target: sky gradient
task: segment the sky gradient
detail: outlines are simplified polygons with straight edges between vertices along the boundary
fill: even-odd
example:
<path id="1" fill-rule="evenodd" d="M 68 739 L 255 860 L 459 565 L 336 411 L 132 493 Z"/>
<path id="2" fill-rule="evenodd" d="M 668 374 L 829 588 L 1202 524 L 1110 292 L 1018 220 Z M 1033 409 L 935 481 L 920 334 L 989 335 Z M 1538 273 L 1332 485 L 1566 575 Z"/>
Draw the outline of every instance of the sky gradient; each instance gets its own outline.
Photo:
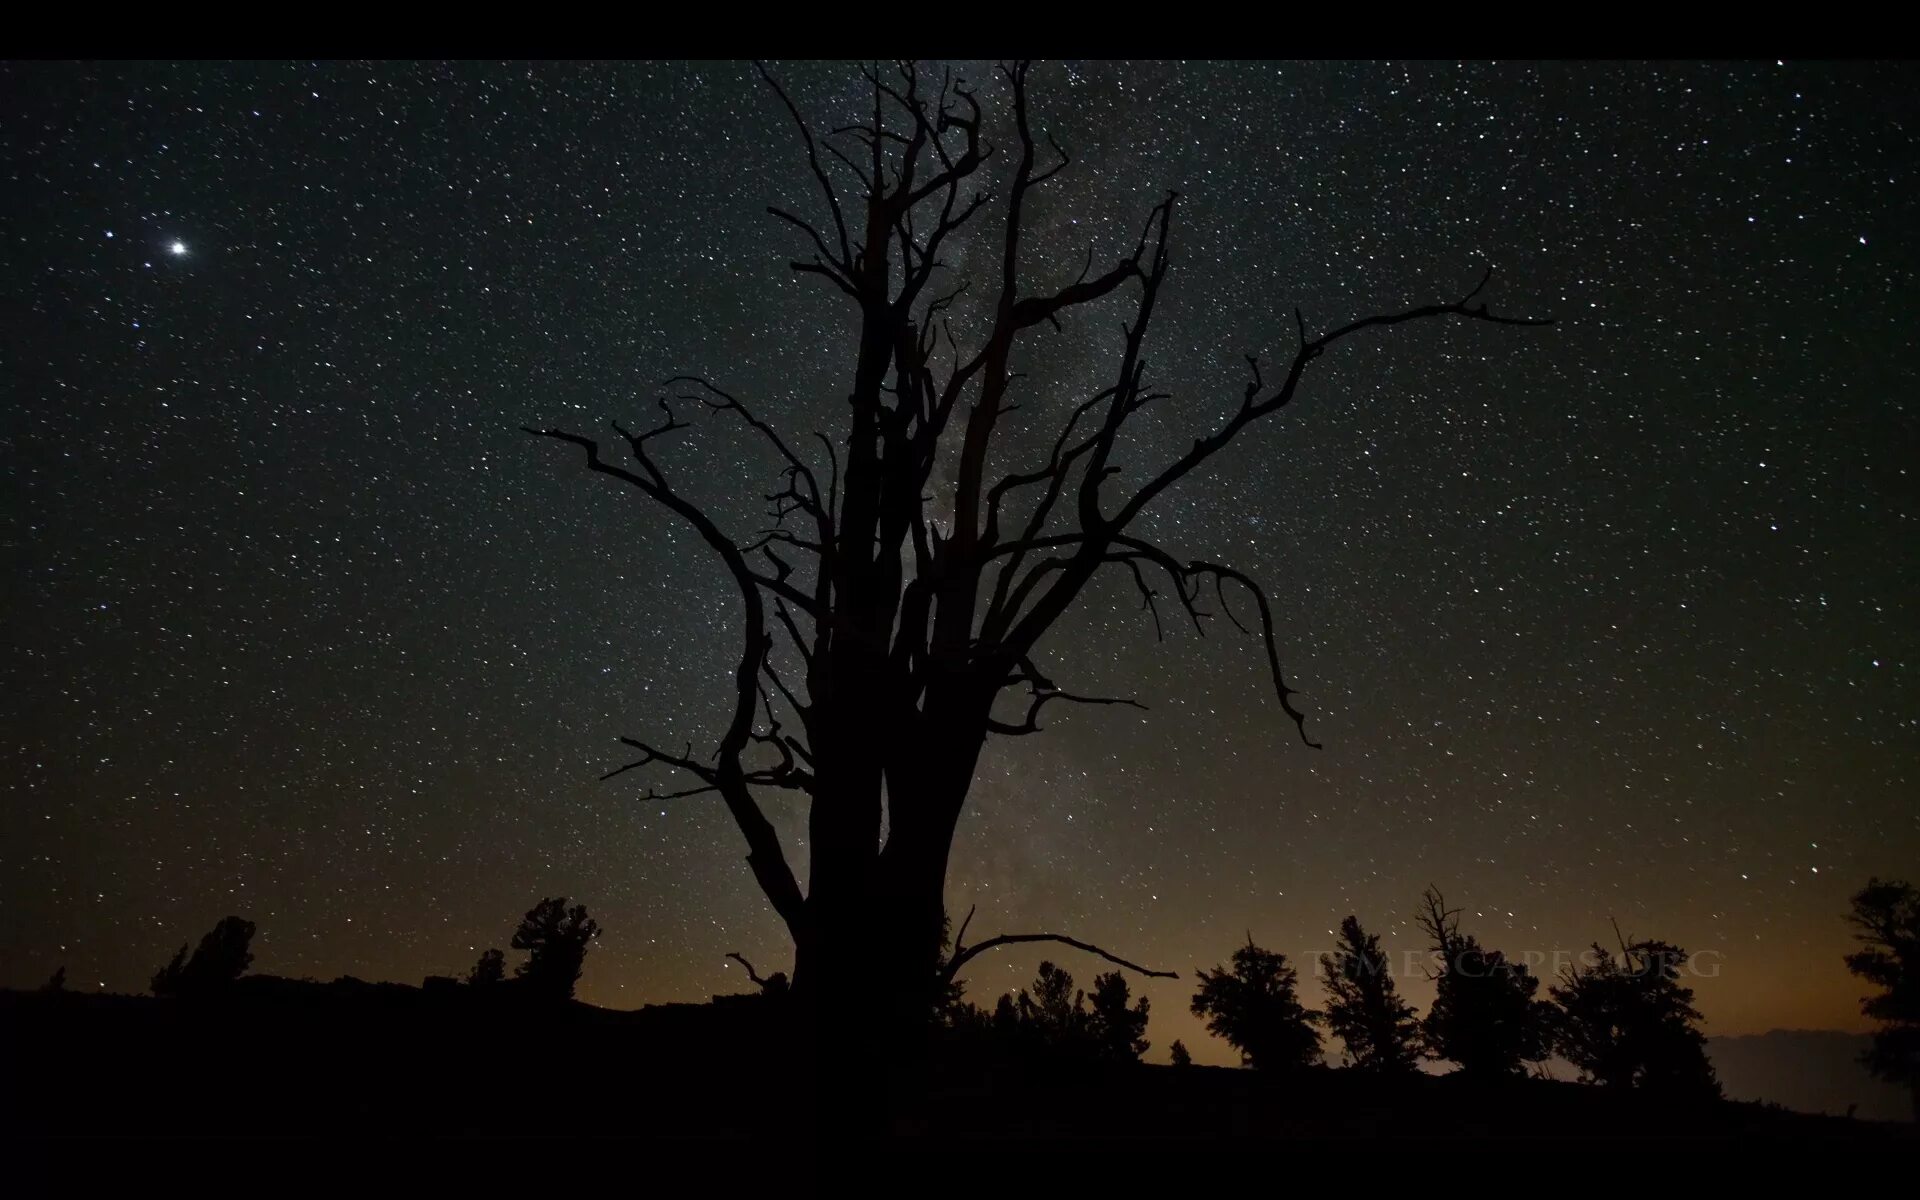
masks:
<path id="1" fill-rule="evenodd" d="M 1151 983 L 1153 1060 L 1180 1036 L 1203 1063 L 1230 1060 L 1186 1012 L 1192 967 L 1222 962 L 1245 935 L 1295 956 L 1326 948 L 1350 911 L 1397 952 L 1419 949 L 1410 914 L 1429 882 L 1465 909 L 1465 928 L 1510 954 L 1572 952 L 1620 927 L 1718 956 L 1696 986 L 1710 1035 L 1789 1027 L 1862 1028 L 1841 915 L 1866 877 L 1920 875 L 1920 556 L 1916 556 L 1920 78 L 1910 64 L 1041 63 L 1032 74 L 1037 121 L 1076 157 L 1032 212 L 1032 273 L 1064 280 L 1131 247 L 1148 207 L 1177 187 L 1171 270 L 1146 353 L 1173 400 L 1144 426 L 1133 464 L 1165 462 L 1237 400 L 1248 354 L 1288 353 L 1296 303 L 1314 327 L 1464 293 L 1490 264 L 1496 310 L 1557 318 L 1546 331 L 1429 322 L 1347 342 L 1315 365 L 1298 399 L 1149 511 L 1147 529 L 1183 554 L 1232 562 L 1266 584 L 1317 753 L 1275 706 L 1258 649 L 1228 628 L 1156 642 L 1126 580 L 1098 584 L 1044 644 L 1062 686 L 1149 705 L 1048 713 L 1046 735 L 989 745 L 955 849 L 948 902 L 983 934 L 1053 929 L 1188 977 Z M 664 377 L 700 371 L 791 430 L 837 429 L 853 332 L 843 301 L 785 267 L 801 246 L 764 207 L 814 201 L 788 116 L 746 64 L 2 64 L 9 227 L 1 242 L 7 386 L 0 985 L 35 986 L 64 963 L 70 985 L 129 991 L 229 911 L 257 921 L 256 971 L 406 980 L 464 970 L 544 894 L 585 901 L 603 926 L 580 995 L 618 1008 L 744 989 L 728 950 L 783 970 L 790 952 L 717 799 L 640 805 L 617 736 L 710 746 L 728 702 L 739 629 L 730 582 L 695 537 L 518 427 L 644 418 Z M 731 423 L 697 417 L 660 458 L 737 532 L 752 529 L 776 464 Z M 1039 344 L 1016 446 L 1045 447 L 1068 403 L 1104 385 L 1119 311 L 1109 305 Z M 818 127 L 857 120 L 865 85 L 847 65 L 775 65 Z M 1002 953 L 975 964 L 969 994 L 985 1001 L 1031 977 L 1040 953 Z M 991 108 L 1001 93 L 988 64 L 956 64 Z M 796 861 L 804 814 L 772 807 Z M 1085 983 L 1096 964 L 1057 955 Z"/>

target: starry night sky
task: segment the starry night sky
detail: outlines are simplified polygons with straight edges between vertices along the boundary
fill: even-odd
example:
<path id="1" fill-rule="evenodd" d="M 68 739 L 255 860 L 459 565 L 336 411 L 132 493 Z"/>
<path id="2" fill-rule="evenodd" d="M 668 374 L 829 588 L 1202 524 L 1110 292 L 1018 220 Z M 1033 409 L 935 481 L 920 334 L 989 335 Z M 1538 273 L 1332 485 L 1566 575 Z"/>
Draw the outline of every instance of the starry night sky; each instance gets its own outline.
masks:
<path id="1" fill-rule="evenodd" d="M 1061 685 L 1150 705 L 1047 713 L 1045 736 L 991 745 L 955 850 L 949 905 L 981 905 L 972 934 L 1055 929 L 1186 974 L 1244 939 L 1305 956 L 1353 911 L 1396 951 L 1418 949 L 1410 910 L 1429 881 L 1466 908 L 1466 928 L 1511 953 L 1576 949 L 1621 927 L 1717 954 L 1719 976 L 1695 981 L 1713 1035 L 1791 1026 L 1861 1028 L 1841 912 L 1865 877 L 1920 873 L 1920 557 L 1916 553 L 1920 77 L 1907 66 L 1746 64 L 1041 64 L 1033 74 L 1037 121 L 1076 156 L 1032 212 L 1031 278 L 1063 282 L 1130 249 L 1147 208 L 1178 187 L 1172 270 L 1148 345 L 1151 378 L 1176 396 L 1136 432 L 1129 467 L 1162 463 L 1238 401 L 1246 353 L 1289 354 L 1296 302 L 1315 326 L 1461 294 L 1491 265 L 1496 309 L 1560 319 L 1547 331 L 1429 322 L 1347 342 L 1314 365 L 1300 399 L 1151 510 L 1147 530 L 1182 554 L 1234 561 L 1268 585 L 1317 754 L 1277 709 L 1256 648 L 1223 623 L 1203 641 L 1175 621 L 1158 645 L 1126 579 L 1104 581 L 1042 647 Z M 743 989 L 727 950 L 784 970 L 789 952 L 717 799 L 642 804 L 634 775 L 602 785 L 623 733 L 712 746 L 738 648 L 732 584 L 695 536 L 518 426 L 645 420 L 665 376 L 702 371 L 793 431 L 839 428 L 853 328 L 838 293 L 786 271 L 801 245 L 764 207 L 815 203 L 788 116 L 746 64 L 13 64 L 4 66 L 5 519 L 0 984 L 31 987 L 65 963 L 71 985 L 137 992 L 173 949 L 233 911 L 259 922 L 255 970 L 328 979 L 460 973 L 544 894 L 584 900 L 608 931 L 588 961 L 581 996 L 617 1008 Z M 1107 383 L 1121 309 L 1110 304 L 1038 339 L 1008 459 L 1049 442 L 1064 406 Z M 685 489 L 742 534 L 755 528 L 776 464 L 731 422 L 701 417 L 660 454 Z M 776 67 L 818 127 L 858 120 L 866 86 L 846 65 Z M 1154 1060 L 1180 1036 L 1204 1062 L 1231 1058 L 1185 1012 L 1192 982 L 1152 982 Z M 984 1001 L 1031 976 L 1039 952 L 982 959 L 969 992 Z M 987 64 L 958 64 L 989 104 L 1004 94 Z M 772 804 L 798 859 L 801 809 Z M 1096 963 L 1057 955 L 1085 983 Z"/>

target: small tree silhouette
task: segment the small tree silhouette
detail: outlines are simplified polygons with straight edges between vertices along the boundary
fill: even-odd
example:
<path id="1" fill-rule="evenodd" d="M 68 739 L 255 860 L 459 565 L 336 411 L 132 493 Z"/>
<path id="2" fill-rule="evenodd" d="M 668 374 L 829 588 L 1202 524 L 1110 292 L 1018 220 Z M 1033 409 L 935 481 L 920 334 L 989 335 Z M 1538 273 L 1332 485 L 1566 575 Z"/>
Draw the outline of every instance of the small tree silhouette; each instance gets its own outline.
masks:
<path id="1" fill-rule="evenodd" d="M 66 972 L 63 964 L 40 989 L 44 993 L 51 994 L 64 992 L 66 988 Z"/>
<path id="2" fill-rule="evenodd" d="M 1020 1011 L 1012 994 L 1003 993 L 997 1002 L 991 1020 L 991 1027 L 995 1033 L 1005 1039 L 1017 1038 L 1022 1032 Z"/>
<path id="3" fill-rule="evenodd" d="M 1170 1046 L 1170 1057 L 1172 1065 L 1176 1067 L 1187 1067 L 1192 1065 L 1190 1054 L 1181 1040 L 1176 1039 Z"/>
<path id="4" fill-rule="evenodd" d="M 486 986 L 503 982 L 505 969 L 503 952 L 496 948 L 490 948 L 482 954 L 468 974 L 466 981 L 469 986 Z"/>
<path id="5" fill-rule="evenodd" d="M 1200 986 L 1191 1003 L 1193 1014 L 1207 1018 L 1207 1029 L 1239 1049 L 1245 1065 L 1262 1070 L 1298 1069 L 1316 1063 L 1320 1049 L 1319 1033 L 1312 1027 L 1322 1014 L 1303 1008 L 1296 997 L 1297 972 L 1286 964 L 1285 955 L 1258 947 L 1249 936 L 1247 944 L 1233 952 L 1230 970 L 1219 968 L 1199 972 Z"/>
<path id="6" fill-rule="evenodd" d="M 527 913 L 511 942 L 512 949 L 529 951 L 529 959 L 517 968 L 515 976 L 537 994 L 556 999 L 568 999 L 573 996 L 590 942 L 600 935 L 600 927 L 588 915 L 584 904 L 567 909 L 565 897 L 544 899 Z"/>
<path id="7" fill-rule="evenodd" d="M 1906 882 L 1873 879 L 1852 898 L 1852 911 L 1847 918 L 1863 948 L 1845 958 L 1850 972 L 1883 989 L 1880 994 L 1862 999 L 1861 1013 L 1882 1023 L 1861 1061 L 1877 1078 L 1908 1084 L 1912 1093 L 1915 1119 L 1920 1122 L 1920 889 Z"/>
<path id="8" fill-rule="evenodd" d="M 950 933 L 950 919 L 943 913 L 935 958 L 932 997 L 936 1016 L 951 1026 L 962 1027 L 976 1023 L 985 1016 L 978 1008 L 963 1000 L 964 984 L 958 974 L 967 964 L 984 952 L 1001 946 L 1042 942 L 1057 942 L 1102 958 L 1116 965 L 1149 977 L 1178 978 L 1174 972 L 1154 970 L 1120 957 L 1089 943 L 1067 936 L 1048 933 L 1002 934 L 968 945 L 964 940 L 975 910 L 971 908 L 957 935 Z M 1033 998 L 1060 986 L 1050 975 L 1036 982 L 1032 997 L 1022 992 L 1022 1003 L 1039 1003 Z M 1009 1028 L 1017 1026 L 1020 1019 L 1018 1009 L 1008 1023 Z M 1014 1004 L 1012 996 L 1003 998 L 1008 1005 Z M 995 1024 L 1001 1024 L 996 1013 Z"/>
<path id="9" fill-rule="evenodd" d="M 1680 973 L 1690 958 L 1685 950 L 1652 939 L 1629 943 L 1622 937 L 1619 958 L 1596 943 L 1591 965 L 1569 965 L 1549 992 L 1561 1008 L 1553 1030 L 1554 1048 L 1582 1071 L 1584 1080 L 1612 1087 L 1638 1086 L 1652 1090 L 1717 1095 L 1720 1089 L 1705 1053 L 1705 1037 L 1697 1027 L 1703 1016 L 1692 1005 L 1693 991 L 1680 983 Z"/>
<path id="10" fill-rule="evenodd" d="M 1428 1056 L 1454 1061 L 1465 1074 L 1492 1077 L 1523 1073 L 1523 1063 L 1543 1061 L 1549 1054 L 1553 1007 L 1533 998 L 1540 983 L 1522 964 L 1508 962 L 1500 951 L 1483 949 L 1474 937 L 1459 932 L 1459 909 L 1448 909 L 1439 890 L 1429 886 L 1416 918 L 1441 962 L 1435 1001 L 1423 1023 L 1423 1038 Z"/>
<path id="11" fill-rule="evenodd" d="M 257 927 L 254 923 L 235 916 L 228 916 L 205 935 L 189 960 L 184 944 L 169 963 L 152 978 L 151 987 L 156 996 L 196 996 L 210 994 L 228 986 L 246 970 L 253 958 L 248 947 Z"/>
<path id="12" fill-rule="evenodd" d="M 1051 1048 L 1063 1050 L 1075 1049 L 1085 1036 L 1087 1019 L 1084 992 L 1075 991 L 1073 978 L 1068 971 L 1044 960 L 1040 965 L 1033 985 L 1019 993 L 1016 1003 L 1020 1026 L 1034 1040 Z"/>
<path id="13" fill-rule="evenodd" d="M 1150 1044 L 1144 1037 L 1150 1003 L 1144 998 L 1130 1008 L 1130 994 L 1125 978 L 1115 971 L 1095 978 L 1092 995 L 1076 989 L 1071 973 L 1048 961 L 1040 963 L 1035 981 L 1016 995 L 1002 995 L 990 1019 L 971 1005 L 963 1006 L 965 1013 L 956 1023 L 971 1027 L 985 1026 L 1004 1040 L 1052 1055 L 1126 1062 L 1136 1061 Z"/>
<path id="14" fill-rule="evenodd" d="M 1144 1035 L 1148 1023 L 1149 999 L 1141 997 L 1136 1006 L 1129 1008 L 1129 987 L 1123 975 L 1116 971 L 1097 976 L 1089 996 L 1088 1033 L 1098 1057 L 1115 1061 L 1137 1061 L 1151 1045 Z"/>
<path id="15" fill-rule="evenodd" d="M 1342 1040 L 1353 1067 L 1378 1072 L 1408 1072 L 1414 1068 L 1419 1030 L 1414 1008 L 1401 1000 L 1377 936 L 1366 933 L 1351 914 L 1342 922 L 1340 943 L 1332 953 L 1321 956 L 1328 995 L 1326 1021 L 1331 1031 Z"/>
<path id="16" fill-rule="evenodd" d="M 975 1023 L 986 1015 L 965 999 L 966 982 L 957 977 L 957 968 L 951 963 L 957 949 L 951 915 L 943 909 L 932 977 L 935 1020 L 951 1027 Z M 970 910 L 967 918 L 970 923 L 973 914 Z"/>

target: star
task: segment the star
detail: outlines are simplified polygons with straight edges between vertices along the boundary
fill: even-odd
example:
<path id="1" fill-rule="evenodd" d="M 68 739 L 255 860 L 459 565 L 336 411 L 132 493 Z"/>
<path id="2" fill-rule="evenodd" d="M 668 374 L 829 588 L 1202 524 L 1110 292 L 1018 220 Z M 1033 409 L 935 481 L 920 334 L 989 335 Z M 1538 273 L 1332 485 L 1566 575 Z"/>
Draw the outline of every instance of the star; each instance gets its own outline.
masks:
<path id="1" fill-rule="evenodd" d="M 188 252 L 188 247 L 183 241 L 175 240 L 168 245 L 168 252 L 175 257 L 184 257 Z"/>

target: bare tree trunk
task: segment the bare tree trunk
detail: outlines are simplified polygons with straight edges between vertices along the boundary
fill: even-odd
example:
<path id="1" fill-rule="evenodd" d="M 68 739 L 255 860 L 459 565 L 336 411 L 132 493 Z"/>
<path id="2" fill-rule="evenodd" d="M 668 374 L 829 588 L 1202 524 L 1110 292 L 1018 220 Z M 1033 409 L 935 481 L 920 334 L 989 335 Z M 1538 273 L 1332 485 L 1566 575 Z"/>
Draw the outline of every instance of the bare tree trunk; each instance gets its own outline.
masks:
<path id="1" fill-rule="evenodd" d="M 842 802 L 823 792 L 815 799 L 812 834 L 839 837 L 843 855 L 827 864 L 817 857 L 806 907 L 806 934 L 797 946 L 795 993 L 822 1008 L 853 1008 L 867 1024 L 881 1023 L 895 1029 L 927 1022 L 939 966 L 938 945 L 946 915 L 945 886 L 953 839 L 983 741 L 975 725 L 929 723 L 899 757 L 915 765 L 886 777 L 886 800 L 892 819 L 884 847 L 865 824 L 865 812 L 880 805 L 879 782 L 870 772 L 859 781 L 869 792 Z M 853 829 L 833 829 L 835 820 L 846 820 Z M 874 1011 L 889 1006 L 898 1010 L 889 1015 Z"/>

